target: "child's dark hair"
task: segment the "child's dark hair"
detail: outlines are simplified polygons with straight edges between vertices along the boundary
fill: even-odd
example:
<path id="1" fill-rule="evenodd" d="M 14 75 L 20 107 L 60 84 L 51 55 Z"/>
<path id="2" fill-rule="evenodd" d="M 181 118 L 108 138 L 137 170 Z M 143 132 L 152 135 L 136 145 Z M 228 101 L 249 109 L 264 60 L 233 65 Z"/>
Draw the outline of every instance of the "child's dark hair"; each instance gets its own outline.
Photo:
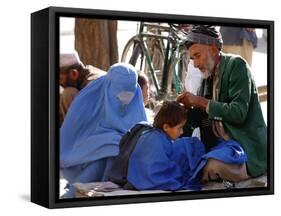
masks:
<path id="1" fill-rule="evenodd" d="M 162 129 L 164 124 L 168 124 L 171 127 L 173 127 L 177 125 L 186 120 L 187 116 L 186 112 L 183 106 L 178 103 L 179 102 L 173 101 L 165 101 L 157 114 L 154 119 L 153 125 L 155 128 Z"/>
<path id="2" fill-rule="evenodd" d="M 148 84 L 148 78 L 144 72 L 140 71 L 138 71 L 138 83 L 140 86 L 142 90 L 143 88 L 143 87 L 147 82 Z"/>

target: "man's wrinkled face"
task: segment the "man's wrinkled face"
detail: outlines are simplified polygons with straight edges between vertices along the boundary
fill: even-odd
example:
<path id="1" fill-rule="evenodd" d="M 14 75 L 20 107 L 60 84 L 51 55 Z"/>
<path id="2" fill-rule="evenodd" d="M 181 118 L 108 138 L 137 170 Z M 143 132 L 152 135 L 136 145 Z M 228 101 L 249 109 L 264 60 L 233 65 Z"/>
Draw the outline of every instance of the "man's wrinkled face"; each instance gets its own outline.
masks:
<path id="1" fill-rule="evenodd" d="M 60 70 L 59 79 L 59 84 L 64 87 L 66 87 L 67 86 L 68 74 L 67 72 Z"/>
<path id="2" fill-rule="evenodd" d="M 62 87 L 66 87 L 70 86 L 75 87 L 77 86 L 77 81 L 79 76 L 79 72 L 75 69 L 68 70 L 63 68 L 60 68 L 59 82 Z"/>
<path id="3" fill-rule="evenodd" d="M 208 45 L 198 44 L 193 44 L 189 49 L 190 58 L 193 60 L 194 67 L 198 68 L 202 73 L 202 77 L 203 79 L 207 79 L 211 74 L 213 71 L 215 67 L 215 61 L 212 55 L 211 48 L 212 47 Z"/>

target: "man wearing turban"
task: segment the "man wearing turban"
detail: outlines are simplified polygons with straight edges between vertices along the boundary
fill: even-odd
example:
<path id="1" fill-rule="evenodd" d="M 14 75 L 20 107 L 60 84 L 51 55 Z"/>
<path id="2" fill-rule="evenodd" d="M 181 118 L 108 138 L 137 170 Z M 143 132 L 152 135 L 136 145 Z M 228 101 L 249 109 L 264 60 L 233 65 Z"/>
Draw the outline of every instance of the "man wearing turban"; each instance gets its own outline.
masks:
<path id="1" fill-rule="evenodd" d="M 207 181 L 217 179 L 225 179 L 231 181 L 240 181 L 252 177 L 260 176 L 267 172 L 267 128 L 262 113 L 261 107 L 259 102 L 257 89 L 248 65 L 242 57 L 235 55 L 225 54 L 221 52 L 223 42 L 220 34 L 214 26 L 198 25 L 193 27 L 186 37 L 185 44 L 189 51 L 190 57 L 193 61 L 194 66 L 199 69 L 202 74 L 203 80 L 199 96 L 186 92 L 179 95 L 177 100 L 185 105 L 189 110 L 196 109 L 200 110 L 207 118 L 198 123 L 203 136 L 207 132 L 203 130 L 209 127 L 209 132 L 212 132 L 215 141 L 211 142 L 212 138 L 203 137 L 203 141 L 206 146 L 208 151 L 212 152 L 212 149 L 216 148 L 217 143 L 223 141 L 234 140 L 240 144 L 247 156 L 247 160 L 240 164 L 234 163 L 230 160 L 226 161 L 217 159 L 221 157 L 209 157 L 207 162 L 202 171 L 202 181 Z"/>

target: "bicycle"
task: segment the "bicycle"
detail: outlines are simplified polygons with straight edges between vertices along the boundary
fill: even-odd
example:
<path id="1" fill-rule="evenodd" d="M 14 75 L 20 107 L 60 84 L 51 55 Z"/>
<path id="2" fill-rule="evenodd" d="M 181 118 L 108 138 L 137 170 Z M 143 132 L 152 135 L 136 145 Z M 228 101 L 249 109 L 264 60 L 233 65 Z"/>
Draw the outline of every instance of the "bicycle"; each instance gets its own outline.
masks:
<path id="1" fill-rule="evenodd" d="M 183 43 L 183 38 L 185 33 L 186 26 L 174 24 L 158 24 L 141 22 L 139 28 L 138 33 L 127 42 L 123 51 L 121 59 L 122 62 L 128 62 L 133 65 L 139 70 L 141 70 L 148 74 L 151 82 L 151 90 L 154 94 L 156 99 L 160 100 L 165 98 L 174 97 L 183 90 L 183 83 L 189 60 L 188 53 Z"/>

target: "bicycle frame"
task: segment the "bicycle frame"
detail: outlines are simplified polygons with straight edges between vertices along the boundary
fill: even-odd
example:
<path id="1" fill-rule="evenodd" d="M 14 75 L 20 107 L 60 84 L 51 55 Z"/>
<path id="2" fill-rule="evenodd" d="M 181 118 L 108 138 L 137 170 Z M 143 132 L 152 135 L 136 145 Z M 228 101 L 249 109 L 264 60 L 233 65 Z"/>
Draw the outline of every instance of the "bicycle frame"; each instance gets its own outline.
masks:
<path id="1" fill-rule="evenodd" d="M 178 77 L 179 75 L 178 65 L 180 61 L 180 48 L 182 44 L 180 39 L 175 30 L 171 25 L 167 26 L 160 25 L 141 22 L 139 27 L 138 34 L 134 38 L 134 49 L 140 49 L 133 52 L 132 59 L 136 60 L 134 55 L 138 55 L 142 51 L 141 62 L 141 69 L 145 63 L 150 72 L 152 80 L 156 90 L 156 96 L 161 98 L 167 94 L 169 81 L 172 81 L 174 85 L 177 94 L 182 90 L 182 86 L 180 84 L 182 80 Z M 159 43 L 161 52 L 164 57 L 164 62 L 162 72 L 161 86 L 156 75 L 156 71 L 152 62 L 152 58 L 151 57 L 153 53 L 149 51 L 151 47 L 149 47 L 152 40 L 155 40 Z M 156 29 L 161 34 L 154 33 L 148 28 L 152 29 Z M 162 35 L 163 31 L 167 33 L 167 35 Z M 172 69 L 172 74 L 169 73 Z M 145 56 L 145 62 L 143 61 Z"/>

